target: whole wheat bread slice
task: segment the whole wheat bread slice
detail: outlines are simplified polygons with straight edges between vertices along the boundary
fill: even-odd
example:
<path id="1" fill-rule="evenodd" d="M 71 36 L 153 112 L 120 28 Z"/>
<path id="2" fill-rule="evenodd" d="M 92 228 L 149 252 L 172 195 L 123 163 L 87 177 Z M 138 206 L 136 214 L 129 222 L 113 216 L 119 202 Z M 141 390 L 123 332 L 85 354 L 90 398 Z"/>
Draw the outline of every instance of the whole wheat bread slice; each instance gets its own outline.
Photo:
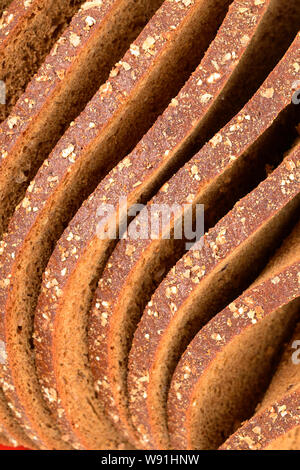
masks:
<path id="1" fill-rule="evenodd" d="M 254 416 L 239 429 L 221 446 L 220 450 L 299 450 L 300 442 L 300 378 L 299 355 L 294 356 L 297 348 L 299 348 L 300 334 L 300 324 L 298 323 L 292 339 L 285 350 L 283 357 L 262 402 L 258 407 Z"/>
<path id="2" fill-rule="evenodd" d="M 299 144 L 271 175 L 254 190 L 238 202 L 235 206 L 201 241 L 201 246 L 186 253 L 169 272 L 154 294 L 145 310 L 135 334 L 129 358 L 128 389 L 132 419 L 140 435 L 153 446 L 164 447 L 168 445 L 166 415 L 166 405 L 169 382 L 176 365 L 189 342 L 204 323 L 236 297 L 250 282 L 278 243 L 280 238 L 299 211 L 300 197 L 299 161 L 300 144 Z"/>
<path id="3" fill-rule="evenodd" d="M 198 127 L 203 131 L 203 126 L 199 122 L 205 119 L 205 111 L 213 109 L 216 115 L 217 102 L 223 108 L 223 99 L 226 93 L 220 92 L 227 88 L 234 94 L 236 89 L 232 83 L 232 89 L 225 85 L 226 78 L 236 84 L 240 75 L 238 64 L 242 62 L 243 52 L 248 50 L 242 41 L 236 41 L 238 31 L 242 40 L 246 32 L 252 40 L 260 19 L 264 17 L 267 5 L 251 9 L 250 22 L 239 0 L 232 5 L 216 37 L 197 70 L 168 108 L 163 115 L 141 141 L 135 150 L 120 163 L 100 184 L 97 189 L 80 209 L 60 239 L 48 264 L 44 277 L 42 291 L 35 316 L 36 360 L 41 382 L 43 388 L 55 390 L 58 396 L 50 405 L 56 411 L 58 398 L 69 406 L 76 394 L 63 391 L 62 397 L 57 390 L 63 388 L 65 374 L 69 377 L 73 370 L 81 370 L 82 379 L 75 392 L 88 402 L 94 398 L 94 390 L 86 385 L 91 383 L 92 379 L 87 372 L 88 367 L 85 361 L 87 354 L 85 327 L 92 294 L 97 280 L 111 249 L 114 244 L 113 240 L 99 240 L 97 233 L 97 209 L 105 201 L 115 205 L 116 212 L 119 196 L 129 196 L 131 204 L 149 196 L 159 188 L 163 174 L 169 174 L 172 161 L 177 161 L 192 132 Z M 211 64 L 212 56 L 217 64 L 230 48 L 229 44 L 241 44 L 235 51 L 236 66 L 224 66 L 224 73 L 218 68 L 223 80 L 209 86 L 209 77 L 214 76 L 215 67 Z M 197 98 L 201 80 L 206 82 L 206 91 L 215 94 L 214 104 L 203 105 Z M 56 354 L 61 354 L 65 359 L 67 353 L 74 356 L 63 361 L 66 365 L 66 371 L 55 373 L 54 367 Z M 164 146 L 173 147 L 174 151 L 170 151 L 162 160 L 160 155 L 165 152 Z M 55 340 L 52 333 L 54 323 L 59 334 Z M 50 343 L 54 355 L 48 353 Z M 74 416 L 79 416 L 79 411 L 73 411 Z M 77 364 L 69 370 L 68 364 Z M 81 299 L 80 303 L 74 302 L 74 298 Z M 172 131 L 168 130 L 171 122 L 173 123 Z M 75 398 L 74 409 L 79 405 Z M 74 334 L 64 334 L 72 330 Z M 62 386 L 56 383 L 57 377 Z M 169 137 L 166 142 L 166 131 Z M 257 38 L 251 42 L 259 42 Z M 184 126 L 185 132 L 181 133 Z M 56 361 L 61 364 L 61 360 Z"/>
<path id="4" fill-rule="evenodd" d="M 39 67 L 57 39 L 80 6 L 83 0 L 13 0 L 9 6 L 4 12 L 0 20 L 0 80 L 5 81 L 6 91 L 6 104 L 0 104 L 0 120 L 5 119 L 30 80 Z"/>
<path id="5" fill-rule="evenodd" d="M 293 66 L 297 59 L 299 39 L 297 39 L 285 57 L 253 98 L 235 118 L 193 158 L 188 164 L 166 183 L 150 204 L 166 204 L 171 207 L 176 202 L 179 207 L 171 220 L 172 225 L 181 217 L 183 204 L 205 203 L 206 209 L 206 219 L 210 224 L 217 220 L 223 210 L 227 210 L 235 199 L 244 195 L 238 191 L 247 188 L 247 181 L 253 175 L 263 178 L 266 160 L 259 157 L 267 153 L 269 144 L 274 152 L 273 144 L 278 143 L 276 136 L 281 134 L 278 115 L 284 116 L 287 110 L 293 114 L 298 112 L 290 104 L 296 72 Z M 126 426 L 130 426 L 127 403 L 126 384 L 126 364 L 132 336 L 148 298 L 156 285 L 184 250 L 184 245 L 181 241 L 163 240 L 160 233 L 157 240 L 123 240 L 119 242 L 103 274 L 98 290 L 90 328 L 90 358 L 96 380 L 98 392 L 110 413 L 115 416 L 119 416 Z M 135 220 L 142 220 L 143 214 Z"/>
<path id="6" fill-rule="evenodd" d="M 121 158 L 148 125 L 172 92 L 195 65 L 209 43 L 225 13 L 227 4 L 218 0 L 207 2 L 200 0 L 189 4 L 167 0 L 157 12 L 97 94 L 59 142 L 41 168 L 12 219 L 7 236 L 3 239 L 0 267 L 3 276 L 0 293 L 3 317 L 2 328 L 2 338 L 6 344 L 7 356 L 9 365 L 4 372 L 4 382 L 12 385 L 4 392 L 23 421 L 39 432 L 48 447 L 58 446 L 56 423 L 42 398 L 36 375 L 32 353 L 32 316 L 39 291 L 41 274 L 47 263 L 53 245 L 67 223 L 82 201 L 95 186 L 102 174 L 106 172 L 116 159 Z M 84 447 L 95 448 L 117 445 L 111 438 L 111 426 L 106 422 L 100 405 L 88 404 L 92 409 L 91 414 L 95 420 L 95 428 L 90 422 L 85 428 Z M 71 431 L 78 432 L 76 427 L 61 418 L 66 425 L 68 431 L 63 433 L 64 438 L 75 445 L 79 445 Z"/>
<path id="7" fill-rule="evenodd" d="M 43 64 L 7 118 L 0 127 L 0 237 L 7 226 L 8 222 L 16 206 L 22 198 L 30 182 L 43 162 L 73 119 L 77 116 L 108 76 L 111 69 L 124 53 L 163 0 L 148 1 L 150 0 L 129 1 L 121 0 L 95 0 L 84 3 L 79 11 L 74 17 L 70 25 L 54 46 Z"/>
<path id="8" fill-rule="evenodd" d="M 217 448 L 234 430 L 236 424 L 251 416 L 269 382 L 283 344 L 290 336 L 300 312 L 300 285 L 298 281 L 298 275 L 300 267 L 300 222 L 274 256 L 262 275 L 237 299 L 212 319 L 194 338 L 180 359 L 172 379 L 168 399 L 168 425 L 171 441 L 171 447 L 177 449 L 208 449 Z"/>

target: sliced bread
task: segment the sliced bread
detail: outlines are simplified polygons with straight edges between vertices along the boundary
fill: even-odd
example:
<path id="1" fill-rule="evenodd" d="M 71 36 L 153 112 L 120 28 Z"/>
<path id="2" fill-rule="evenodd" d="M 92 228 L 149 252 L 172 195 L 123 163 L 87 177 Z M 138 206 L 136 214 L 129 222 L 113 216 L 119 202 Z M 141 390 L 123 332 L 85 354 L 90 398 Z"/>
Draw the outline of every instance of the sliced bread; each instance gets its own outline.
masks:
<path id="1" fill-rule="evenodd" d="M 14 446 L 21 445 L 31 449 L 36 449 L 37 447 L 34 441 L 30 440 L 27 436 L 25 432 L 19 425 L 12 412 L 10 408 L 10 403 L 6 401 L 5 396 L 2 390 L 0 390 L 0 431 L 6 438 L 9 442 L 9 444 Z"/>
<path id="2" fill-rule="evenodd" d="M 189 163 L 164 185 L 156 197 L 151 201 L 151 205 L 166 204 L 170 207 L 177 203 L 176 213 L 171 218 L 171 226 L 181 217 L 184 204 L 204 203 L 206 208 L 205 218 L 210 226 L 242 195 L 241 189 L 248 191 L 251 187 L 246 182 L 251 179 L 255 186 L 259 181 L 256 177 L 264 178 L 266 161 L 264 158 L 269 152 L 272 157 L 277 147 L 283 149 L 277 136 L 288 135 L 288 129 L 281 126 L 290 112 L 292 119 L 292 128 L 297 116 L 297 109 L 289 104 L 297 71 L 292 64 L 296 64 L 300 38 L 297 39 L 285 57 L 253 98 L 236 117 L 191 159 Z M 98 393 L 112 416 L 119 416 L 126 427 L 131 428 L 128 414 L 126 384 L 127 368 L 127 360 L 133 334 L 142 312 L 156 285 L 184 250 L 185 242 L 180 240 L 163 240 L 161 233 L 156 240 L 121 240 L 115 249 L 102 276 L 98 289 L 90 327 L 90 358 L 97 385 Z M 135 225 L 144 218 L 144 212 L 136 218 Z"/>
<path id="3" fill-rule="evenodd" d="M 297 349 L 299 350 L 300 332 L 300 323 L 296 328 L 292 339 L 286 349 L 278 368 L 262 402 L 258 407 L 256 414 L 231 436 L 220 449 L 223 450 L 299 450 L 300 444 L 300 373 L 299 356 Z"/>
<path id="4" fill-rule="evenodd" d="M 0 80 L 5 81 L 6 93 L 6 104 L 0 104 L 0 119 L 1 121 L 7 117 L 12 107 L 24 90 L 31 78 L 38 69 L 45 57 L 49 53 L 50 49 L 80 6 L 83 0 L 13 0 L 9 6 L 4 12 L 0 21 Z"/>
<path id="5" fill-rule="evenodd" d="M 251 281 L 276 246 L 289 225 L 299 212 L 300 198 L 299 158 L 300 144 L 297 145 L 271 175 L 254 190 L 238 202 L 232 210 L 190 251 L 174 266 L 159 286 L 145 310 L 135 334 L 129 358 L 128 389 L 132 419 L 142 439 L 155 448 L 168 447 L 166 409 L 167 395 L 170 381 L 175 367 L 186 347 L 200 327 L 238 295 Z M 123 326 L 118 325 L 121 331 Z"/>
<path id="6" fill-rule="evenodd" d="M 97 0 L 84 3 L 65 32 L 59 39 L 7 119 L 0 125 L 0 237 L 7 227 L 8 221 L 21 199 L 39 167 L 55 145 L 70 123 L 83 109 L 86 104 L 107 78 L 111 69 L 124 53 L 163 0 L 148 1 L 150 0 L 129 1 L 121 0 Z"/>
<path id="7" fill-rule="evenodd" d="M 39 291 L 42 273 L 45 268 L 54 244 L 68 221 L 84 199 L 113 164 L 127 152 L 178 88 L 196 65 L 213 36 L 226 11 L 227 2 L 217 0 L 188 2 L 177 2 L 166 0 L 131 47 L 107 81 L 59 142 L 38 173 L 13 217 L 7 234 L 2 242 L 0 303 L 2 315 L 1 338 L 6 344 L 7 361 L 2 380 L 6 385 L 5 393 L 21 424 L 30 426 L 40 445 L 55 448 L 63 445 L 56 423 L 42 397 L 37 378 L 32 350 L 33 315 Z M 95 421 L 95 427 L 89 422 L 80 438 L 86 448 L 99 448 L 117 446 L 117 439 L 111 439 L 112 429 L 105 420 L 101 406 L 97 403 L 88 404 Z M 77 427 L 61 417 L 69 432 L 63 431 L 62 438 L 76 446 L 80 445 L 71 432 L 77 433 Z"/>
<path id="8" fill-rule="evenodd" d="M 182 356 L 173 376 L 168 398 L 168 425 L 171 441 L 171 447 L 177 449 L 215 449 L 234 431 L 236 424 L 251 416 L 268 384 L 283 343 L 288 339 L 300 313 L 300 285 L 298 281 L 298 275 L 300 268 L 300 222 L 277 252 L 262 274 L 244 293 L 210 321 L 194 338 Z"/>
<path id="9" fill-rule="evenodd" d="M 76 395 L 80 393 L 81 399 L 89 402 L 96 399 L 92 386 L 92 377 L 88 374 L 86 330 L 88 312 L 96 283 L 114 244 L 115 240 L 100 240 L 97 234 L 97 210 L 105 200 L 115 206 L 113 210 L 118 211 L 118 198 L 128 196 L 130 204 L 146 199 L 160 187 L 162 178 L 166 178 L 179 161 L 192 133 L 201 134 L 209 119 L 206 115 L 213 111 L 216 116 L 224 111 L 224 99 L 229 90 L 232 95 L 236 92 L 236 84 L 241 73 L 245 72 L 246 64 L 255 47 L 257 26 L 263 19 L 267 9 L 261 5 L 251 9 L 242 9 L 241 2 L 234 2 L 229 11 L 218 33 L 197 70 L 161 117 L 140 142 L 133 152 L 122 161 L 101 183 L 85 204 L 79 210 L 59 241 L 48 264 L 43 281 L 42 291 L 35 316 L 35 340 L 36 361 L 42 387 L 47 392 L 50 388 L 56 391 L 57 400 L 51 400 L 50 406 L 57 413 L 57 408 L 67 407 L 74 416 L 80 417 Z M 237 41 L 238 46 L 235 51 L 235 64 L 224 65 L 224 73 L 219 67 L 220 79 L 216 83 L 208 77 L 215 77 L 215 68 L 211 63 L 213 56 L 217 64 L 222 61 L 231 44 L 235 44 L 237 36 L 244 37 L 246 31 L 249 37 L 248 50 L 242 40 Z M 70 377 L 74 370 L 81 371 L 82 380 L 77 386 L 75 395 L 73 385 L 69 392 L 64 384 L 66 375 Z M 201 103 L 197 96 L 201 89 L 200 80 L 207 83 L 202 90 L 216 97 L 209 103 Z M 211 132 L 218 125 L 210 119 Z M 60 372 L 54 369 L 57 362 Z M 85 409 L 85 414 L 88 426 L 88 415 Z M 44 393 L 45 397 L 49 402 L 48 393 Z M 245 55 L 244 68 L 241 66 Z M 71 371 L 68 364 L 73 364 Z M 227 82 L 231 80 L 231 88 Z"/>

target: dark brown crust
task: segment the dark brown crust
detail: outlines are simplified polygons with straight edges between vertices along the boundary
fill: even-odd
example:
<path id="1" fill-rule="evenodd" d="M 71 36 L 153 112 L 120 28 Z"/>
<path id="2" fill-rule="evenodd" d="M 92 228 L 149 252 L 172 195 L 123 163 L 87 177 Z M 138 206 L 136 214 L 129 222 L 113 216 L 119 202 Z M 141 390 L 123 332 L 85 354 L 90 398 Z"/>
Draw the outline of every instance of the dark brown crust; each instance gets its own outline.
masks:
<path id="1" fill-rule="evenodd" d="M 173 376 L 168 399 L 168 424 L 172 448 L 179 449 L 190 448 L 189 429 L 189 412 L 195 404 L 194 396 L 198 382 L 220 352 L 233 340 L 244 331 L 261 320 L 300 296 L 300 285 L 298 279 L 298 275 L 300 267 L 300 258 L 297 263 L 295 257 L 295 263 L 274 273 L 266 280 L 258 285 L 249 288 L 235 301 L 211 320 L 194 338 L 181 358 Z"/>
<path id="2" fill-rule="evenodd" d="M 86 250 L 92 249 L 97 239 L 96 230 L 98 221 L 96 217 L 97 209 L 104 201 L 117 207 L 119 198 L 130 195 L 133 200 L 137 201 L 141 192 L 142 184 L 137 184 L 142 180 L 144 188 L 147 180 L 153 178 L 159 169 L 163 165 L 160 158 L 168 149 L 173 148 L 187 135 L 197 118 L 202 116 L 211 104 L 197 104 L 195 97 L 209 92 L 213 96 L 217 96 L 231 73 L 233 67 L 229 59 L 219 70 L 221 77 L 217 83 L 207 84 L 200 87 L 199 82 L 200 76 L 204 83 L 216 70 L 210 62 L 214 59 L 217 63 L 221 63 L 233 40 L 230 35 L 234 24 L 238 19 L 239 26 L 244 19 L 243 34 L 247 34 L 251 37 L 258 21 L 266 7 L 251 11 L 251 26 L 248 16 L 240 13 L 238 8 L 231 7 L 231 14 L 227 20 L 226 27 L 221 27 L 220 34 L 209 49 L 200 66 L 184 87 L 176 99 L 179 104 L 175 106 L 173 101 L 163 115 L 144 137 L 133 152 L 120 163 L 102 182 L 86 203 L 84 203 L 68 227 L 57 246 L 48 265 L 44 278 L 42 293 L 40 297 L 36 315 L 36 337 L 40 339 L 36 344 L 36 349 L 39 357 L 38 366 L 41 372 L 42 382 L 47 387 L 56 388 L 52 361 L 48 347 L 52 342 L 52 330 L 51 326 L 54 322 L 59 330 L 59 318 L 63 319 L 63 310 L 58 308 L 58 304 L 64 296 L 64 289 L 70 279 L 70 275 L 80 263 L 80 258 L 85 256 Z M 166 140 L 164 130 L 170 121 L 177 122 L 178 126 L 172 128 Z M 246 47 L 242 43 L 240 48 L 236 48 L 235 62 L 241 56 Z M 59 300 L 56 294 L 59 285 Z M 103 243 L 103 252 L 107 244 Z M 47 319 L 43 315 L 47 310 Z M 225 49 L 222 42 L 226 43 Z M 243 8 L 240 2 L 239 8 Z"/>
<path id="3" fill-rule="evenodd" d="M 245 107 L 218 135 L 223 137 L 211 141 L 182 169 L 167 183 L 152 201 L 152 203 L 167 204 L 192 202 L 211 180 L 232 164 L 232 155 L 236 158 L 249 146 L 269 127 L 282 109 L 289 104 L 292 92 L 292 85 L 298 73 L 292 64 L 296 63 L 299 39 L 297 39 L 281 62 L 254 97 Z M 125 285 L 130 285 L 131 275 L 144 257 L 147 250 L 154 246 L 156 242 L 144 241 L 133 242 L 129 240 L 119 242 L 102 277 L 96 298 L 97 307 L 93 311 L 91 330 L 91 363 L 94 370 L 96 381 L 107 383 L 103 379 L 104 375 L 108 377 L 111 370 L 109 366 L 109 344 L 106 340 L 109 336 L 109 331 L 113 329 L 118 317 L 118 305 Z M 100 389 L 101 396 L 107 407 L 113 415 L 118 415 L 110 400 L 113 388 L 106 386 L 104 390 Z M 107 323 L 101 325 L 103 313 Z M 184 286 L 179 290 L 184 296 Z M 101 357 L 101 361 L 97 361 L 96 357 Z M 145 352 L 144 353 L 146 358 L 149 352 Z M 114 299 L 113 305 L 110 299 Z M 143 417 L 139 421 L 143 423 Z"/>
<path id="4" fill-rule="evenodd" d="M 43 217 L 47 217 L 55 192 L 68 180 L 70 173 L 80 166 L 80 156 L 84 155 L 84 151 L 90 146 L 100 131 L 104 130 L 121 106 L 126 105 L 130 93 L 136 86 L 137 82 L 143 79 L 153 62 L 158 59 L 181 23 L 193 10 L 193 3 L 180 3 L 167 0 L 164 5 L 156 14 L 131 48 L 125 55 L 123 61 L 118 65 L 117 70 L 95 96 L 83 112 L 70 127 L 39 171 L 34 181 L 29 187 L 24 199 L 17 209 L 9 227 L 8 235 L 4 237 L 1 250 L 3 255 L 0 262 L 1 280 L 0 302 L 2 315 L 2 329 L 0 337 L 7 341 L 9 331 L 5 331 L 7 321 L 14 313 L 10 307 L 14 284 L 14 272 L 22 255 L 22 247 L 30 238 L 30 232 Z M 26 417 L 26 413 L 19 398 L 23 391 L 8 390 L 5 395 L 13 402 L 16 409 L 21 415 L 26 426 L 31 427 Z M 13 384 L 17 379 L 8 368 L 5 372 L 5 382 Z M 148 46 L 148 39 L 152 33 L 156 39 L 154 48 Z M 133 75 L 124 63 L 128 64 L 135 71 Z M 66 426 L 70 431 L 70 426 L 68 422 L 62 419 Z M 10 352 L 7 344 L 7 354 L 9 359 Z M 168 22 L 172 17 L 171 28 Z M 88 125 L 93 122 L 93 126 Z"/>

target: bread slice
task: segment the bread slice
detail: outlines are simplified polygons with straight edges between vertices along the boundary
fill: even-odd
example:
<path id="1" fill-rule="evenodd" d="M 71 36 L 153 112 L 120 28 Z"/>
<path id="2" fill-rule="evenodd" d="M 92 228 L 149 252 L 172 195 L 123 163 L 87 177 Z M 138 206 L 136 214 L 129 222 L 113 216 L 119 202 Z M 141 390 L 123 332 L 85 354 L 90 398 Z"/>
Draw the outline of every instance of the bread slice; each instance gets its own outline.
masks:
<path id="1" fill-rule="evenodd" d="M 108 76 L 111 69 L 124 53 L 163 0 L 148 1 L 150 0 L 129 1 L 121 0 L 87 1 L 74 17 L 70 25 L 54 46 L 49 55 L 6 120 L 0 127 L 0 237 L 7 226 L 8 221 L 43 161 L 55 145 L 70 123 L 82 110 Z"/>
<path id="2" fill-rule="evenodd" d="M 173 376 L 168 399 L 168 425 L 171 441 L 171 447 L 177 449 L 209 449 L 216 448 L 234 431 L 235 425 L 251 415 L 269 383 L 274 366 L 283 344 L 290 336 L 300 311 L 300 286 L 298 280 L 300 265 L 300 222 L 277 252 L 263 273 L 243 294 L 211 320 L 194 338 L 182 356 Z"/>
<path id="3" fill-rule="evenodd" d="M 298 323 L 292 339 L 286 348 L 283 357 L 267 392 L 255 415 L 231 436 L 222 446 L 220 450 L 299 450 L 300 442 L 300 415 L 299 411 L 300 395 L 300 380 L 299 355 L 297 354 L 295 360 L 293 358 L 297 348 L 299 348 L 300 332 L 300 324 Z"/>
<path id="4" fill-rule="evenodd" d="M 1 389 L 0 392 L 0 433 L 4 435 L 9 443 L 7 445 L 16 447 L 18 445 L 22 445 L 28 448 L 33 449 L 37 449 L 36 445 L 33 441 L 29 439 L 25 433 L 21 428 L 13 415 L 13 414 L 9 407 L 9 403 L 7 403 L 4 395 Z"/>
<path id="5" fill-rule="evenodd" d="M 289 224 L 299 211 L 300 197 L 299 160 L 300 143 L 272 174 L 254 190 L 238 202 L 235 206 L 203 239 L 200 247 L 189 252 L 174 266 L 160 285 L 145 310 L 139 325 L 135 333 L 129 360 L 128 389 L 132 419 L 141 437 L 153 447 L 167 447 L 166 405 L 168 386 L 174 370 L 186 346 L 203 324 L 235 298 L 248 285 L 278 242 Z M 120 323 L 120 331 L 125 326 Z"/>
<path id="6" fill-rule="evenodd" d="M 8 366 L 4 373 L 4 382 L 11 386 L 4 392 L 18 414 L 21 423 L 30 423 L 36 437 L 40 436 L 47 447 L 54 448 L 61 444 L 57 434 L 56 422 L 51 415 L 42 397 L 37 379 L 32 352 L 32 318 L 39 291 L 42 272 L 47 263 L 52 247 L 67 222 L 83 200 L 96 185 L 100 178 L 117 159 L 121 158 L 141 135 L 170 96 L 195 66 L 215 33 L 216 28 L 226 12 L 227 2 L 217 0 L 189 2 L 175 2 L 167 0 L 154 16 L 106 82 L 59 142 L 41 168 L 12 219 L 8 233 L 2 244 L 3 255 L 0 262 L 1 280 L 0 300 L 3 317 L 1 338 L 6 344 Z M 88 403 L 94 420 L 84 427 L 84 447 L 95 448 L 118 446 L 117 439 L 111 439 L 112 430 L 105 421 L 100 405 Z M 65 420 L 68 431 L 63 433 L 64 438 L 78 447 L 78 442 L 71 434 L 72 427 L 77 434 L 77 428 Z"/>
<path id="7" fill-rule="evenodd" d="M 264 176 L 267 159 L 260 157 L 274 154 L 279 149 L 284 150 L 278 139 L 282 134 L 286 145 L 289 132 L 285 126 L 281 127 L 290 112 L 294 123 L 298 116 L 296 106 L 291 106 L 290 102 L 296 71 L 293 66 L 297 61 L 297 51 L 300 45 L 297 38 L 285 57 L 253 98 L 234 119 L 225 126 L 189 163 L 164 185 L 156 197 L 151 201 L 151 205 L 157 204 L 178 205 L 179 209 L 171 220 L 172 227 L 181 215 L 184 204 L 204 203 L 206 207 L 206 219 L 210 225 L 226 212 L 243 193 L 238 191 L 251 190 L 247 180 L 252 180 L 254 187 Z M 126 383 L 126 365 L 132 337 L 140 316 L 156 285 L 163 277 L 167 269 L 173 265 L 184 250 L 185 242 L 179 240 L 173 241 L 163 240 L 160 233 L 157 240 L 122 240 L 115 249 L 102 276 L 97 295 L 96 306 L 93 311 L 90 329 L 90 355 L 91 363 L 98 387 L 98 392 L 112 416 L 119 416 L 126 426 L 130 426 L 127 404 Z M 89 256 L 85 250 L 84 257 Z M 143 213 L 137 220 L 143 218 Z"/>
<path id="8" fill-rule="evenodd" d="M 93 291 L 102 269 L 113 245 L 113 240 L 99 240 L 97 233 L 97 208 L 106 200 L 116 205 L 120 196 L 129 196 L 131 204 L 157 190 L 164 174 L 168 175 L 173 161 L 180 159 L 179 155 L 197 126 L 203 128 L 198 122 L 205 121 L 205 111 L 211 109 L 209 104 L 201 106 L 197 99 L 200 77 L 204 82 L 204 77 L 213 75 L 212 56 L 218 63 L 230 48 L 229 43 L 235 43 L 239 31 L 242 39 L 246 31 L 251 38 L 257 28 L 257 24 L 267 10 L 261 6 L 255 8 L 258 16 L 254 16 L 254 9 L 251 10 L 251 23 L 249 27 L 249 17 L 241 11 L 241 2 L 234 2 L 216 37 L 197 70 L 162 116 L 141 141 L 133 152 L 122 161 L 100 184 L 97 189 L 77 213 L 56 247 L 47 267 L 44 277 L 42 291 L 35 316 L 35 334 L 38 339 L 35 345 L 37 366 L 43 388 L 57 390 L 56 378 L 72 375 L 72 370 L 81 370 L 86 377 L 86 381 L 92 383 L 92 378 L 87 375 L 87 366 L 84 362 L 87 355 L 85 327 Z M 236 83 L 242 67 L 234 66 L 226 67 L 219 85 L 215 84 L 211 85 L 211 90 L 206 84 L 206 91 L 213 92 L 217 98 L 212 106 L 216 115 L 224 111 L 223 103 L 226 78 Z M 87 387 L 82 379 L 75 392 L 87 401 L 95 400 L 93 388 Z M 57 341 L 50 351 L 64 356 L 64 361 L 58 360 L 58 364 L 66 363 L 66 370 L 61 370 L 60 374 L 54 372 L 55 357 L 49 354 L 49 344 Z M 63 397 L 57 396 L 71 409 L 73 395 L 63 391 Z M 235 61 L 239 64 L 239 59 L 247 47 L 238 40 L 241 48 L 236 48 Z M 161 160 L 161 155 L 171 144 L 175 150 Z M 60 333 L 55 340 L 52 335 L 52 326 L 54 322 Z M 57 412 L 57 402 L 53 402 L 49 405 Z M 74 334 L 65 337 L 65 332 L 73 330 Z M 176 127 L 177 116 L 184 114 Z M 71 413 L 78 417 L 80 412 L 76 410 Z M 66 360 L 67 353 L 75 356 Z M 80 303 L 74 304 L 74 299 L 81 299 Z M 78 402 L 75 398 L 74 408 L 78 407 Z M 237 90 L 232 85 L 231 94 Z M 231 28 L 231 24 L 237 24 L 236 28 Z M 57 286 L 59 286 L 59 299 L 57 295 Z M 167 131 L 169 139 L 164 139 Z M 170 122 L 174 123 L 169 131 Z M 187 131 L 182 134 L 183 126 Z M 79 338 L 78 332 L 84 335 Z M 219 113 L 215 112 L 219 105 Z M 71 362 L 74 366 L 69 370 Z M 155 146 L 149 146 L 155 141 Z M 88 391 L 93 395 L 88 397 Z M 241 21 L 245 22 L 244 28 Z M 85 410 L 87 422 L 88 416 Z"/>
<path id="9" fill-rule="evenodd" d="M 6 87 L 6 104 L 0 104 L 0 119 L 1 121 L 7 117 L 12 107 L 24 90 L 27 84 L 35 73 L 55 42 L 79 7 L 83 0 L 14 0 L 3 14 L 0 21 L 0 80 L 4 80 Z"/>
<path id="10" fill-rule="evenodd" d="M 206 109 L 213 111 L 214 116 L 219 116 L 224 111 L 223 102 L 226 79 L 231 80 L 231 86 L 226 86 L 233 96 L 237 91 L 233 84 L 239 82 L 249 60 L 249 55 L 253 58 L 256 41 L 266 33 L 265 28 L 274 12 L 266 14 L 266 4 L 263 9 L 261 5 L 251 9 L 251 25 L 245 11 L 249 13 L 250 9 L 243 9 L 240 2 L 234 2 L 216 37 L 197 70 L 168 109 L 141 141 L 135 150 L 127 157 L 103 180 L 86 204 L 80 209 L 71 223 L 65 231 L 52 256 L 45 273 L 42 292 L 36 314 L 36 359 L 42 385 L 47 389 L 51 388 L 57 391 L 56 380 L 60 380 L 64 398 L 60 397 L 71 408 L 73 392 L 69 393 L 65 390 L 63 377 L 72 375 L 72 370 L 87 371 L 87 366 L 84 362 L 86 355 L 86 344 L 85 327 L 92 294 L 101 271 L 114 244 L 111 240 L 100 241 L 97 235 L 97 209 L 105 200 L 117 207 L 119 196 L 129 196 L 130 204 L 146 198 L 158 189 L 164 174 L 168 176 L 171 167 L 177 164 L 192 132 L 203 135 L 205 117 L 203 117 Z M 224 73 L 219 69 L 223 82 L 213 83 L 210 88 L 206 82 L 205 91 L 212 93 L 217 97 L 213 104 L 196 106 L 200 80 L 206 81 L 205 77 L 215 76 L 211 62 L 213 56 L 217 64 L 222 61 L 232 43 L 241 45 L 235 49 L 236 68 L 224 66 Z M 48 352 L 49 341 L 56 341 L 55 346 L 50 349 L 57 355 L 61 354 L 65 361 L 57 360 L 62 378 L 54 370 L 54 359 Z M 88 400 L 92 399 L 87 393 L 95 394 L 82 380 L 76 391 Z M 246 33 L 252 40 L 243 59 L 239 60 L 245 50 L 245 43 L 237 40 L 238 30 L 242 39 Z M 60 333 L 54 340 L 51 330 L 54 323 Z M 265 27 L 257 28 L 257 24 L 261 18 Z M 91 377 L 85 371 L 86 382 L 91 383 Z M 51 405 L 54 410 L 58 407 L 54 401 Z M 80 416 L 78 410 L 73 412 L 74 416 Z M 168 128 L 171 121 L 173 124 L 172 131 Z M 78 407 L 78 402 L 75 398 L 74 408 Z M 69 370 L 70 363 L 77 365 Z M 81 298 L 80 304 L 73 300 Z M 167 152 L 163 160 L 160 155 Z M 74 335 L 65 333 L 72 330 Z M 210 132 L 213 126 L 210 120 Z M 164 139 L 167 131 L 168 139 Z M 244 2 L 248 7 L 250 2 Z"/>
<path id="11" fill-rule="evenodd" d="M 201 0 L 186 5 L 167 0 L 113 71 L 109 79 L 89 103 L 82 114 L 72 125 L 61 139 L 36 178 L 35 185 L 46 189 L 45 198 L 63 183 L 64 179 L 70 179 L 77 170 L 81 172 L 81 186 L 75 199 L 77 207 L 107 172 L 124 156 L 130 151 L 184 83 L 204 53 L 226 11 L 226 7 L 231 0 L 211 0 L 206 4 Z M 33 177 L 39 165 L 48 154 L 49 148 L 42 149 L 38 164 L 33 166 L 33 171 L 28 171 L 28 159 L 10 157 L 2 172 L 4 192 L 1 203 L 1 223 L 0 232 L 5 228 L 16 203 L 24 193 L 28 178 Z M 143 4 L 150 9 L 160 4 L 161 0 L 153 2 L 139 0 L 139 5 Z M 15 177 L 22 181 L 26 177 L 25 185 L 12 185 L 11 180 Z M 8 127 L 15 126 L 15 115 L 8 122 Z M 29 164 L 32 158 L 30 153 L 21 154 L 25 158 L 29 156 Z M 20 167 L 14 168 L 13 161 L 18 163 Z M 71 217 L 71 203 L 67 214 Z M 4 150 L 4 159 L 8 158 Z M 38 119 L 34 121 L 38 127 Z"/>

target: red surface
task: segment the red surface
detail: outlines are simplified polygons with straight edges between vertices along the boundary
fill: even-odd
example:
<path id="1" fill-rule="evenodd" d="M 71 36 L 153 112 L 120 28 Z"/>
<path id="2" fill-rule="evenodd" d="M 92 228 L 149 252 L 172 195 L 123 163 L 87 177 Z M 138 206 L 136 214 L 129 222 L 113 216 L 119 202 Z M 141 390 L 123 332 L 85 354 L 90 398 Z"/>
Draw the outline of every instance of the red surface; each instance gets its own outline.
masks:
<path id="1" fill-rule="evenodd" d="M 7 447 L 0 445 L 0 450 L 27 450 L 22 447 L 14 448 Z"/>

